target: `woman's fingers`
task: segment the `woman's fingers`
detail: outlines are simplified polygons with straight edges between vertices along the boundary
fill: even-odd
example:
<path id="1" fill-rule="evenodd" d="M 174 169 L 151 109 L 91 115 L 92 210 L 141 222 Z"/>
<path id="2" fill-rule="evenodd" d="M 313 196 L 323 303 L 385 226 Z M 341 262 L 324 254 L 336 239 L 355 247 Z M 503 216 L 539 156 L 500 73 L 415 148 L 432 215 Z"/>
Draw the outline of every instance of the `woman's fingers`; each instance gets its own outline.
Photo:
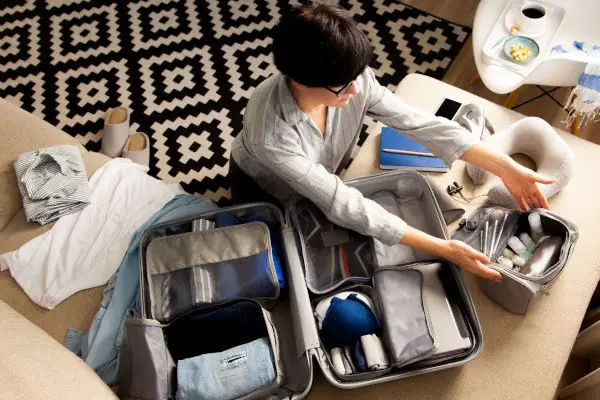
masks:
<path id="1" fill-rule="evenodd" d="M 537 187 L 537 189 L 534 194 L 535 197 L 537 198 L 541 208 L 550 209 L 550 206 L 546 197 L 539 187 Z"/>
<path id="2" fill-rule="evenodd" d="M 528 197 L 528 203 L 531 209 L 532 208 L 540 208 L 540 205 L 538 200 L 535 196 L 534 194 L 529 194 Z"/>
<path id="3" fill-rule="evenodd" d="M 555 179 L 542 176 L 542 175 L 536 173 L 532 173 L 530 176 L 532 181 L 544 184 L 551 184 L 555 182 Z"/>
<path id="4" fill-rule="evenodd" d="M 477 260 L 474 260 L 475 264 L 473 268 L 472 272 L 484 278 L 499 281 L 502 279 L 502 275 L 497 271 L 493 269 L 488 267 Z"/>
<path id="5" fill-rule="evenodd" d="M 478 260 L 483 263 L 489 263 L 490 261 L 489 257 L 486 255 L 480 252 L 469 246 L 467 246 L 467 251 L 472 258 L 476 260 Z"/>
<path id="6" fill-rule="evenodd" d="M 518 206 L 524 211 L 528 211 L 528 208 L 523 197 L 514 195 L 513 196 Z"/>

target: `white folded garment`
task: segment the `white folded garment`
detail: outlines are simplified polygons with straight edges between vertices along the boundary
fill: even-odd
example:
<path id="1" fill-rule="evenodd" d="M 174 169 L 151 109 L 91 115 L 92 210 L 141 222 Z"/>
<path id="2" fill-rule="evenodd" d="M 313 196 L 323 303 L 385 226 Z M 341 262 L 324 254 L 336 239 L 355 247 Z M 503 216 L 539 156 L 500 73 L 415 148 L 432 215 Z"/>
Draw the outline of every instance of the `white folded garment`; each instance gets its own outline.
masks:
<path id="1" fill-rule="evenodd" d="M 50 309 L 78 291 L 105 284 L 118 268 L 125 254 L 133 233 L 154 214 L 177 195 L 186 193 L 178 184 L 166 184 L 146 174 L 148 168 L 124 159 L 119 158 L 110 161 L 93 175 L 90 180 L 91 204 L 80 211 L 60 218 L 50 230 L 25 244 L 15 251 L 0 255 L 0 270 L 9 268 L 13 277 L 33 301 L 43 307 Z"/>
<path id="2" fill-rule="evenodd" d="M 360 337 L 361 342 L 369 370 L 379 370 L 386 369 L 390 367 L 390 363 L 380 338 L 376 334 L 371 334 Z"/>
<path id="3" fill-rule="evenodd" d="M 346 370 L 345 365 L 343 360 L 344 356 L 342 355 L 343 351 L 341 348 L 337 347 L 331 350 L 331 357 L 333 366 L 337 373 L 341 375 L 345 375 L 346 374 Z"/>
<path id="4" fill-rule="evenodd" d="M 352 356 L 352 350 L 350 346 L 345 346 L 344 349 L 344 357 L 347 361 L 351 369 L 351 373 L 356 373 L 357 371 L 357 369 L 354 363 Z"/>

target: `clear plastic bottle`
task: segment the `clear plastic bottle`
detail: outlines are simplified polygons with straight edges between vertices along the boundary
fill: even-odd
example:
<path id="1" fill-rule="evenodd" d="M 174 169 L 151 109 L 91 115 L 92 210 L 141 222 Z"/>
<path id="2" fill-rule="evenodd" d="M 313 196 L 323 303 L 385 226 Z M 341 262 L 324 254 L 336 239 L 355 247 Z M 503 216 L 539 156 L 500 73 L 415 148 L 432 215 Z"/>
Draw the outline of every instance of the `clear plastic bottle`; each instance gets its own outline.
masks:
<path id="1" fill-rule="evenodd" d="M 539 213 L 532 213 L 528 216 L 528 220 L 530 225 L 531 234 L 531 238 L 537 243 L 542 237 L 546 235 L 542 227 L 541 218 Z"/>
<path id="2" fill-rule="evenodd" d="M 525 260 L 529 259 L 531 257 L 532 253 L 528 251 L 526 247 L 516 236 L 511 236 L 513 237 L 509 238 L 508 244 L 515 253 Z"/>

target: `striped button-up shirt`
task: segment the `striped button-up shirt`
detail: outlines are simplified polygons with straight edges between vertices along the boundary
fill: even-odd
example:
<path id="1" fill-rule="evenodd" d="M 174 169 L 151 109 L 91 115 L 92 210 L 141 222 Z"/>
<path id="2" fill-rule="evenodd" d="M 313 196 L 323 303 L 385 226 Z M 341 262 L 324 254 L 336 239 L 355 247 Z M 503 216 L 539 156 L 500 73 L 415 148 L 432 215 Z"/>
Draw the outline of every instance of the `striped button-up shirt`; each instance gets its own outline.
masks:
<path id="1" fill-rule="evenodd" d="M 43 225 L 53 221 L 65 215 L 79 211 L 90 203 L 90 192 L 85 167 L 77 147 L 70 145 L 60 145 L 21 154 L 13 164 L 23 202 L 25 214 L 28 221 L 34 221 Z"/>
<path id="2" fill-rule="evenodd" d="M 327 216 L 329 220 L 339 225 L 373 237 L 388 245 L 397 244 L 404 234 L 406 223 L 400 218 L 389 213 L 375 202 L 363 197 L 359 191 L 345 185 L 335 173 L 348 149 L 355 145 L 365 114 L 399 131 L 424 145 L 449 166 L 474 144 L 479 139 L 455 123 L 407 105 L 400 98 L 378 83 L 372 69 L 368 68 L 356 80 L 360 92 L 352 97 L 348 105 L 344 107 L 329 107 L 327 112 L 326 131 L 323 135 L 312 119 L 297 106 L 283 75 L 277 74 L 262 82 L 254 91 L 245 111 L 243 129 L 233 143 L 232 156 L 237 164 L 266 191 L 284 202 L 296 193 L 300 193 L 318 206 Z"/>

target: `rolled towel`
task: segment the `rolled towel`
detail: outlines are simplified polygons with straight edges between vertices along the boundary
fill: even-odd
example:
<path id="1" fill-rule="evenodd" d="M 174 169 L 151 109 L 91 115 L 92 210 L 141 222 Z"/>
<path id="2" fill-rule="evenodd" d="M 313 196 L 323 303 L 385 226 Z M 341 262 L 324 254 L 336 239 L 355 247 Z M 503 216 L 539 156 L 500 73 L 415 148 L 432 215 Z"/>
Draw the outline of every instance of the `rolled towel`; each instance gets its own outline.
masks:
<path id="1" fill-rule="evenodd" d="M 341 349 L 341 353 L 342 361 L 344 365 L 344 371 L 345 369 L 344 375 L 349 375 L 353 373 L 351 364 L 347 358 L 343 349 Z"/>
<path id="2" fill-rule="evenodd" d="M 331 357 L 333 366 L 336 372 L 341 375 L 345 375 L 346 374 L 345 370 L 345 366 L 343 361 L 344 357 L 342 355 L 342 349 L 338 347 L 331 349 Z"/>
<path id="3" fill-rule="evenodd" d="M 379 370 L 386 369 L 390 367 L 390 363 L 380 338 L 374 334 L 365 335 L 360 338 L 369 369 L 374 371 Z"/>
<path id="4" fill-rule="evenodd" d="M 351 372 L 352 374 L 357 372 L 357 368 L 354 363 L 353 360 L 352 354 L 352 350 L 351 346 L 345 346 L 344 348 L 344 352 L 345 358 L 348 362 L 351 368 Z"/>

